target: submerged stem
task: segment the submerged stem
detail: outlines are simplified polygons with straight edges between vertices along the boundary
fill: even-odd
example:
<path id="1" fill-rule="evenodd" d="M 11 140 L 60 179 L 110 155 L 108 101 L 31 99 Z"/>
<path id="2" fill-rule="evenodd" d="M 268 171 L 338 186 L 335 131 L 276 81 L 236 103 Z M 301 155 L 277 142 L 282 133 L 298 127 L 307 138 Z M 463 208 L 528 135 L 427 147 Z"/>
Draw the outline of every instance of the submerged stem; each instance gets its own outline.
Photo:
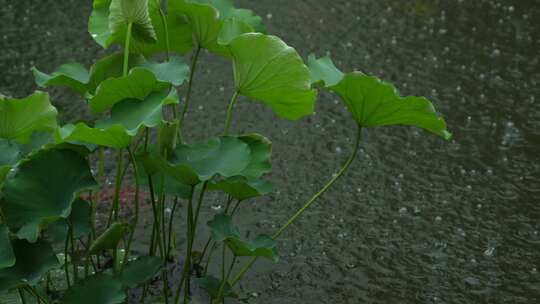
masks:
<path id="1" fill-rule="evenodd" d="M 238 91 L 235 91 L 232 97 L 228 106 L 225 123 L 224 131 L 223 135 L 228 135 L 232 118 L 232 113 L 237 100 L 239 95 Z"/>
<path id="2" fill-rule="evenodd" d="M 343 166 L 321 190 L 319 191 L 306 202 L 303 207 L 298 210 L 272 237 L 274 240 L 280 237 L 284 231 L 298 219 L 310 206 L 332 186 L 347 170 L 350 166 L 356 157 L 358 152 L 359 145 L 361 140 L 361 134 L 362 128 L 358 126 L 357 134 L 352 153 L 346 162 Z M 232 287 L 240 280 L 256 261 L 258 257 L 252 257 L 248 263 L 244 266 L 234 278 L 231 283 Z"/>

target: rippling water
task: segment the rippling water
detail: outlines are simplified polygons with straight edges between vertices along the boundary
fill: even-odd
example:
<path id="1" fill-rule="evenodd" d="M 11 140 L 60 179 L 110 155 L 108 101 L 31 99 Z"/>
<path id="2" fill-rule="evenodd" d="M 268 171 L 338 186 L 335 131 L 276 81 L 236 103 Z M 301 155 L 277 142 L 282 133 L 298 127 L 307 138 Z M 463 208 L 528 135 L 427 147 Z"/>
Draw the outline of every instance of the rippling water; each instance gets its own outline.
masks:
<path id="1" fill-rule="evenodd" d="M 432 99 L 455 135 L 451 142 L 444 142 L 411 127 L 366 130 L 360 157 L 347 175 L 280 242 L 282 261 L 276 266 L 262 262 L 242 285 L 241 295 L 252 303 L 540 303 L 540 21 L 540 2 L 529 0 L 447 0 L 255 1 L 238 1 L 264 16 L 271 32 L 281 36 L 303 54 L 330 52 L 339 66 L 345 70 L 357 69 L 394 82 L 404 94 L 424 95 Z M 346 158 L 354 131 L 347 112 L 334 96 L 322 95 L 315 116 L 300 122 L 280 121 L 264 107 L 240 100 L 234 127 L 236 132 L 260 132 L 274 141 L 273 179 L 277 190 L 269 199 L 247 203 L 238 220 L 251 235 L 261 232 L 270 233 L 324 183 Z M 71 57 L 90 64 L 92 57 L 102 54 L 84 33 L 90 7 L 81 10 L 79 1 L 4 1 L 0 9 L 3 25 L 0 30 L 1 54 L 0 92 L 18 96 L 27 95 L 33 87 L 28 69 L 33 64 L 48 71 Z M 208 110 L 223 115 L 231 91 L 230 68 L 227 62 L 206 55 L 195 91 L 198 97 L 189 118 L 191 139 L 218 134 L 224 119 L 208 115 Z M 63 91 L 55 90 L 54 95 L 70 118 L 79 117 L 83 103 Z M 216 211 L 218 202 L 209 202 L 205 212 L 208 217 Z"/>

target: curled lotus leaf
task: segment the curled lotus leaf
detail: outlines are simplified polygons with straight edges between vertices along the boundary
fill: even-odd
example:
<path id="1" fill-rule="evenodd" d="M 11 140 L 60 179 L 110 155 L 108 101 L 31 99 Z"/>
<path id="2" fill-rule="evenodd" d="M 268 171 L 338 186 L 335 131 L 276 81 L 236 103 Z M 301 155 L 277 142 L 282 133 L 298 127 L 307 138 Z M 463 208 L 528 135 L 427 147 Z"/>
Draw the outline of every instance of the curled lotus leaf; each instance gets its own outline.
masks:
<path id="1" fill-rule="evenodd" d="M 339 70 L 334 64 L 330 57 L 327 56 L 317 59 L 314 54 L 310 54 L 308 58 L 308 66 L 310 70 L 311 78 L 311 82 L 313 86 L 321 85 L 324 87 L 329 87 L 337 85 L 344 77 L 344 73 Z"/>
<path id="2" fill-rule="evenodd" d="M 366 75 L 359 72 L 354 72 L 345 75 L 341 81 L 330 89 L 340 96 L 344 101 L 356 122 L 362 127 L 375 127 L 395 125 L 408 125 L 418 127 L 424 129 L 445 139 L 449 140 L 452 134 L 447 131 L 446 122 L 438 115 L 432 103 L 427 98 L 413 96 L 405 97 L 401 97 L 394 86 L 375 77 Z"/>

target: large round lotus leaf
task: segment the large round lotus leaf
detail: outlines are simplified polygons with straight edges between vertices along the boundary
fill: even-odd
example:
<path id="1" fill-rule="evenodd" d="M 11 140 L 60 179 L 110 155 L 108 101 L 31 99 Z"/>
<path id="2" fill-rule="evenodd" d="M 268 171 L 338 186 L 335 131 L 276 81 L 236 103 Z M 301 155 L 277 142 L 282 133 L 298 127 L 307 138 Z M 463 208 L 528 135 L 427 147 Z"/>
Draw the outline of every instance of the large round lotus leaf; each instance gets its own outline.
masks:
<path id="1" fill-rule="evenodd" d="M 166 37 L 166 31 L 161 18 L 159 8 L 159 2 L 153 0 L 148 2 L 148 7 L 147 12 L 157 41 L 151 42 L 145 39 L 141 39 L 148 33 L 143 26 L 141 34 L 135 26 L 133 34 L 135 38 L 130 45 L 130 51 L 145 55 L 150 55 L 169 50 L 183 54 L 189 51 L 192 46 L 191 28 L 181 15 L 169 13 L 166 17 L 169 37 Z M 114 43 L 124 45 L 126 33 L 126 26 L 122 26 L 115 28 L 115 33 L 111 28 L 110 20 L 112 0 L 94 0 L 92 13 L 89 20 L 89 31 L 96 42 L 106 49 Z M 147 22 L 145 27 L 148 28 Z"/>
<path id="2" fill-rule="evenodd" d="M 0 269 L 2 269 L 13 266 L 15 264 L 16 260 L 11 243 L 10 237 L 10 233 L 8 227 L 0 223 L 0 249 L 1 247 L 0 254 Z"/>
<path id="3" fill-rule="evenodd" d="M 11 230 L 16 233 L 19 238 L 33 242 L 37 239 L 42 228 L 48 224 L 62 218 L 67 218 L 71 211 L 71 206 L 78 192 L 90 189 L 97 185 L 91 173 L 88 162 L 85 158 L 78 153 L 71 150 L 44 150 L 35 154 L 28 160 L 19 165 L 18 170 L 14 176 L 6 180 L 2 189 L 2 197 L 0 204 L 5 222 Z"/>
<path id="4" fill-rule="evenodd" d="M 343 99 L 356 122 L 362 127 L 373 127 L 395 125 L 408 125 L 422 128 L 446 139 L 450 139 L 451 135 L 447 130 L 446 123 L 437 113 L 432 103 L 427 98 L 413 96 L 405 97 L 401 97 L 398 93 L 396 88 L 390 84 L 382 81 L 376 77 L 368 76 L 359 72 L 348 73 L 336 86 L 330 88 Z"/>
<path id="5" fill-rule="evenodd" d="M 133 137 L 128 134 L 126 129 L 122 125 L 118 124 L 103 128 L 92 128 L 83 123 L 79 123 L 75 125 L 71 124 L 66 125 L 61 128 L 59 128 L 55 134 L 56 141 L 59 143 L 63 142 L 67 142 L 75 144 L 88 144 L 116 148 L 123 148 L 129 146 Z"/>
<path id="6" fill-rule="evenodd" d="M 310 72 L 297 52 L 277 37 L 256 33 L 246 33 L 232 40 L 229 45 L 234 60 L 234 75 L 236 91 L 243 95 L 262 102 L 271 107 L 278 116 L 293 120 L 302 118 L 313 113 L 316 96 L 316 91 L 311 88 L 311 81 Z"/>
<path id="7" fill-rule="evenodd" d="M 57 110 L 51 104 L 49 100 L 49 94 L 37 91 L 33 94 L 23 99 L 16 99 L 4 97 L 0 94 L 0 138 L 15 140 L 21 143 L 27 143 L 34 131 L 53 131 L 57 126 Z"/>
<path id="8" fill-rule="evenodd" d="M 49 225 L 46 230 L 48 236 L 54 241 L 61 242 L 65 240 L 68 235 L 69 223 L 72 225 L 73 231 L 73 237 L 77 239 L 87 235 L 91 232 L 91 208 L 90 203 L 82 199 L 78 198 L 73 203 L 71 212 L 68 219 L 61 219 Z"/>
<path id="9" fill-rule="evenodd" d="M 28 285 L 33 285 L 37 283 L 46 272 L 58 266 L 58 261 L 51 246 L 47 242 L 40 240 L 34 243 L 30 243 L 25 240 L 20 240 L 16 239 L 11 242 L 16 259 L 16 263 L 11 267 L 0 270 L 0 292 L 21 286 Z"/>
<path id="10" fill-rule="evenodd" d="M 67 290 L 62 301 L 63 304 L 112 304 L 123 303 L 125 296 L 122 282 L 112 275 L 102 273 L 89 277 L 79 282 Z"/>
<path id="11" fill-rule="evenodd" d="M 153 256 L 143 256 L 145 257 L 140 257 L 133 261 L 130 261 L 123 270 L 118 276 L 119 279 L 122 283 L 125 288 L 133 288 L 150 280 L 160 271 L 163 266 L 163 261 L 161 258 Z"/>

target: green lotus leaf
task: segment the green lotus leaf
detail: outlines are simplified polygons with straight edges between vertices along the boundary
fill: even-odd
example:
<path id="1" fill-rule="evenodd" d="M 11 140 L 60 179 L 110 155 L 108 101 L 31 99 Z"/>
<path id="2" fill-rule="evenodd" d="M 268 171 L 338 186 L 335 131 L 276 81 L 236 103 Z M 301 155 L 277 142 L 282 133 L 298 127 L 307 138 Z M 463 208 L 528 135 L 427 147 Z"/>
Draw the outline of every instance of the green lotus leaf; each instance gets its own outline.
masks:
<path id="1" fill-rule="evenodd" d="M 233 35 L 256 30 L 261 32 L 265 32 L 265 28 L 261 18 L 255 15 L 250 10 L 234 8 L 232 1 L 228 0 L 180 0 L 178 1 L 169 1 L 169 11 L 186 15 L 192 26 L 194 36 L 199 46 L 208 50 L 213 53 L 229 57 L 231 52 L 218 42 L 225 24 L 227 24 L 227 28 L 225 29 L 221 38 L 222 44 L 233 39 Z M 229 19 L 236 19 L 230 23 Z"/>
<path id="2" fill-rule="evenodd" d="M 129 230 L 129 223 L 120 223 L 116 222 L 118 223 L 114 223 L 94 241 L 90 248 L 90 254 L 97 254 L 102 250 L 109 249 L 113 249 L 117 246 L 120 241 Z"/>
<path id="3" fill-rule="evenodd" d="M 96 89 L 103 80 L 114 77 L 121 77 L 123 72 L 123 53 L 117 53 L 103 58 L 95 63 L 88 72 L 82 64 L 74 62 L 62 65 L 55 71 L 51 74 L 47 74 L 40 71 L 34 67 L 32 70 L 37 84 L 41 87 L 62 86 L 69 87 L 83 96 L 89 93 L 94 94 Z M 129 59 L 129 64 L 130 68 L 142 64 L 145 58 L 137 54 L 130 54 Z"/>
<path id="4" fill-rule="evenodd" d="M 225 242 L 231 251 L 237 256 L 244 256 L 261 257 L 277 262 L 279 261 L 279 256 L 277 252 L 277 242 L 269 236 L 265 235 L 258 235 L 254 241 L 248 242 L 241 240 L 237 238 L 228 238 Z"/>
<path id="5" fill-rule="evenodd" d="M 190 181 L 183 183 L 174 178 L 172 174 L 167 174 L 163 172 L 155 172 L 150 175 L 155 193 L 160 193 L 162 192 L 168 195 L 178 196 L 183 199 L 189 199 L 192 191 L 190 184 L 196 185 L 200 182 L 194 177 L 195 181 Z M 138 178 L 140 185 L 149 189 L 148 175 L 144 167 L 142 157 L 140 154 L 137 158 L 137 160 L 140 164 L 139 169 L 139 176 Z"/>
<path id="6" fill-rule="evenodd" d="M 358 124 L 362 127 L 374 127 L 394 125 L 408 125 L 422 128 L 445 139 L 449 140 L 452 136 L 447 130 L 445 121 L 439 117 L 432 104 L 429 100 L 423 97 L 401 97 L 395 87 L 388 83 L 384 82 L 377 78 L 363 74 L 359 72 L 354 72 L 346 75 L 340 83 L 335 86 L 331 87 L 331 90 L 338 94 L 344 101 Z"/>
<path id="7" fill-rule="evenodd" d="M 254 32 L 254 29 L 247 23 L 236 18 L 229 18 L 223 22 L 223 24 L 218 36 L 217 40 L 218 44 L 223 45 L 227 45 L 235 38 L 245 33 Z"/>
<path id="8" fill-rule="evenodd" d="M 254 134 L 250 134 L 239 136 L 238 138 L 249 146 L 251 153 L 251 159 L 247 167 L 243 169 L 239 175 L 252 179 L 255 179 L 260 177 L 264 174 L 271 172 L 271 161 L 270 161 L 272 150 L 272 145 L 271 141 L 262 135 L 253 133 Z"/>
<path id="9" fill-rule="evenodd" d="M 155 180 L 163 185 L 171 190 L 184 192 L 185 187 L 181 187 L 167 178 L 168 177 L 179 183 L 189 186 L 195 186 L 201 182 L 196 172 L 187 165 L 181 164 L 176 165 L 169 162 L 165 159 L 156 151 L 142 153 L 137 155 L 138 162 L 142 165 L 145 173 L 156 178 Z M 143 174 L 142 179 L 144 180 L 145 176 Z"/>
<path id="10" fill-rule="evenodd" d="M 4 167 L 11 168 L 11 166 L 16 164 L 21 158 L 20 145 L 16 142 L 4 139 L 0 139 L 0 168 Z"/>
<path id="11" fill-rule="evenodd" d="M 231 216 L 224 214 L 216 214 L 212 220 L 207 223 L 211 230 L 211 236 L 214 241 L 218 242 L 222 242 L 228 239 L 233 238 L 240 238 L 240 233 L 238 228 L 233 225 Z"/>
<path id="12" fill-rule="evenodd" d="M 208 224 L 211 230 L 211 236 L 214 241 L 219 242 L 223 241 L 236 256 L 252 256 L 263 257 L 277 262 L 279 259 L 276 248 L 277 244 L 271 237 L 264 235 L 260 235 L 253 242 L 248 242 L 241 240 L 238 228 L 233 225 L 231 216 L 224 214 L 217 214 Z"/>
<path id="13" fill-rule="evenodd" d="M 4 179 L 11 169 L 18 164 L 18 162 L 32 152 L 51 142 L 52 137 L 50 133 L 42 131 L 33 132 L 28 143 L 22 144 L 12 140 L 0 139 L 0 185 L 4 180 Z"/>
<path id="14" fill-rule="evenodd" d="M 2 196 L 0 203 L 5 222 L 11 230 L 15 232 L 19 238 L 33 242 L 37 239 L 42 228 L 51 223 L 61 218 L 67 218 L 71 212 L 71 207 L 77 193 L 84 190 L 92 189 L 96 184 L 89 167 L 88 162 L 82 155 L 71 150 L 56 150 L 42 150 L 34 154 L 26 161 L 22 162 L 14 176 L 7 179 L 2 189 Z"/>
<path id="15" fill-rule="evenodd" d="M 109 20 L 109 28 L 113 34 L 120 33 L 126 30 L 128 24 L 132 24 L 132 37 L 137 40 L 148 43 L 153 43 L 157 42 L 157 37 L 152 24 L 149 13 L 149 7 L 148 0 L 112 0 L 110 7 Z"/>
<path id="16" fill-rule="evenodd" d="M 56 256 L 50 244 L 42 240 L 31 243 L 25 240 L 13 239 L 11 243 L 16 260 L 15 264 L 8 268 L 0 269 L 0 292 L 11 289 L 23 286 L 36 284 L 40 281 L 41 277 L 49 271 L 59 266 Z"/>
<path id="17" fill-rule="evenodd" d="M 222 281 L 212 276 L 207 275 L 199 278 L 195 278 L 194 281 L 195 284 L 207 292 L 209 296 L 213 299 L 217 299 L 222 282 Z M 232 286 L 228 283 L 226 283 L 224 288 L 222 292 L 222 298 L 238 298 L 237 294 L 233 292 Z"/>
<path id="18" fill-rule="evenodd" d="M 170 83 L 175 86 L 179 86 L 182 85 L 189 75 L 189 67 L 182 58 L 177 56 L 173 56 L 169 61 L 162 63 L 150 62 L 146 62 L 139 65 L 141 67 L 148 69 L 154 73 L 158 81 Z"/>
<path id="19" fill-rule="evenodd" d="M 169 50 L 184 54 L 190 50 L 192 46 L 191 28 L 181 15 L 169 13 L 166 17 L 168 32 L 168 40 L 167 37 L 167 32 L 161 19 L 158 1 L 150 1 L 148 4 L 148 13 L 155 35 L 156 41 L 150 43 L 144 40 L 136 39 L 130 44 L 130 51 L 147 56 Z M 110 10 L 112 0 L 93 0 L 93 10 L 89 22 L 89 31 L 96 42 L 106 48 L 115 43 L 124 45 L 127 31 L 125 27 L 118 28 L 116 33 L 111 32 L 109 21 L 111 13 Z M 138 29 L 134 28 L 134 35 L 138 35 Z M 143 33 L 145 32 L 145 27 L 142 27 Z"/>
<path id="20" fill-rule="evenodd" d="M 278 116 L 293 120 L 299 119 L 313 113 L 316 96 L 316 91 L 310 88 L 310 73 L 302 59 L 294 49 L 288 46 L 277 37 L 256 33 L 248 33 L 235 38 L 229 45 L 234 60 L 234 74 L 236 91 L 243 95 L 262 102 L 271 107 Z"/>
<path id="21" fill-rule="evenodd" d="M 123 76 L 124 53 L 116 53 L 101 59 L 94 63 L 90 69 L 90 76 L 89 80 L 87 84 L 87 91 L 92 94 L 94 94 L 99 85 L 104 81 L 110 78 L 118 78 Z M 145 63 L 144 57 L 139 54 L 133 54 L 133 53 L 129 55 L 128 64 L 130 69 Z"/>
<path id="22" fill-rule="evenodd" d="M 219 16 L 220 20 L 226 20 L 232 18 L 236 18 L 248 24 L 253 28 L 262 33 L 267 32 L 264 24 L 262 18 L 254 14 L 252 10 L 246 9 L 239 9 L 235 8 L 232 0 L 186 0 L 186 2 L 191 3 L 204 4 L 209 5 L 215 8 L 219 12 Z"/>
<path id="23" fill-rule="evenodd" d="M 34 67 L 32 69 L 37 85 L 41 87 L 58 86 L 66 86 L 83 95 L 87 92 L 87 84 L 90 79 L 90 75 L 86 68 L 79 63 L 72 62 L 72 63 L 63 64 L 55 71 L 51 74 L 45 74 Z"/>
<path id="24" fill-rule="evenodd" d="M 224 49 L 216 43 L 223 22 L 219 18 L 219 11 L 210 5 L 185 1 L 186 0 L 180 0 L 178 1 L 169 1 L 169 11 L 175 14 L 183 14 L 187 16 L 192 28 L 194 37 L 200 47 L 205 48 L 213 52 L 221 53 Z"/>
<path id="25" fill-rule="evenodd" d="M 310 70 L 311 78 L 311 82 L 313 86 L 320 85 L 324 87 L 329 87 L 337 85 L 344 77 L 344 73 L 339 70 L 334 64 L 330 57 L 327 56 L 317 59 L 314 54 L 310 54 L 308 58 L 308 66 Z"/>
<path id="26" fill-rule="evenodd" d="M 153 256 L 144 256 L 138 258 L 135 260 L 128 262 L 126 266 L 123 270 L 118 276 L 119 280 L 121 281 L 124 288 L 134 288 L 152 279 L 163 267 L 163 261 L 161 258 Z"/>
<path id="27" fill-rule="evenodd" d="M 146 172 L 152 175 L 162 173 L 183 184 L 193 186 L 203 181 L 207 181 L 217 176 L 227 178 L 235 176 L 243 176 L 253 181 L 271 170 L 270 161 L 271 143 L 261 135 L 251 134 L 238 137 L 227 136 L 210 139 L 204 142 L 195 143 L 190 145 L 184 144 L 178 145 L 168 160 L 162 157 L 158 150 L 151 152 L 139 154 L 138 157 Z M 250 187 L 263 191 L 266 186 L 254 182 Z"/>
<path id="28" fill-rule="evenodd" d="M 15 254 L 12 247 L 10 237 L 10 232 L 7 226 L 0 224 L 0 249 L 1 247 L 0 256 L 0 270 L 6 268 L 11 267 L 15 265 L 16 259 Z"/>
<path id="29" fill-rule="evenodd" d="M 173 103 L 178 103 L 178 97 L 173 89 L 168 97 L 165 93 L 154 92 L 147 96 L 144 100 L 126 99 L 114 105 L 111 111 L 111 117 L 96 122 L 96 128 L 101 129 L 107 129 L 119 125 L 123 126 L 128 135 L 135 136 L 141 127 L 145 126 L 149 128 L 152 128 L 160 125 L 163 117 L 163 113 L 162 106 Z"/>
<path id="30" fill-rule="evenodd" d="M 122 282 L 112 275 L 101 273 L 89 277 L 79 282 L 66 291 L 62 300 L 62 303 L 67 304 L 114 304 L 123 303 L 126 295 L 123 286 Z"/>
<path id="31" fill-rule="evenodd" d="M 64 241 L 68 235 L 69 227 L 67 222 L 71 223 L 73 230 L 73 237 L 76 239 L 86 236 L 91 232 L 91 208 L 90 203 L 82 199 L 78 198 L 73 203 L 71 212 L 67 220 L 65 219 L 61 219 L 49 225 L 46 230 L 48 235 L 53 241 L 60 242 Z"/>
<path id="32" fill-rule="evenodd" d="M 164 83 L 158 82 L 153 72 L 146 69 L 140 68 L 136 68 L 131 70 L 128 76 L 116 78 L 111 78 L 104 81 L 99 85 L 96 91 L 96 95 L 89 100 L 90 107 L 94 113 L 99 114 L 110 108 L 119 102 L 125 99 L 136 99 L 143 100 L 151 93 L 155 91 L 159 91 L 165 88 Z"/>
<path id="33" fill-rule="evenodd" d="M 118 124 L 105 128 L 92 128 L 81 122 L 75 125 L 71 124 L 66 125 L 58 129 L 55 135 L 56 140 L 58 143 L 63 142 L 67 142 L 77 144 L 87 144 L 115 148 L 123 148 L 130 145 L 132 138 L 122 125 Z"/>
<path id="34" fill-rule="evenodd" d="M 0 138 L 15 140 L 21 143 L 28 143 L 33 132 L 38 131 L 52 131 L 56 129 L 57 125 L 56 116 L 57 118 L 57 111 L 51 104 L 49 100 L 49 94 L 37 91 L 33 94 L 23 99 L 17 99 L 4 97 L 0 96 Z"/>
<path id="35" fill-rule="evenodd" d="M 170 162 L 175 165 L 186 165 L 196 173 L 200 180 L 208 180 L 216 175 L 220 175 L 226 177 L 234 176 L 240 174 L 250 163 L 251 158 L 250 156 L 251 152 L 248 144 L 238 138 L 226 136 L 218 138 L 211 138 L 208 142 L 197 143 L 190 145 L 179 145 L 172 156 Z"/>
<path id="36" fill-rule="evenodd" d="M 208 184 L 208 190 L 217 190 L 222 191 L 228 194 L 235 199 L 242 201 L 245 200 L 265 195 L 272 192 L 272 185 L 270 182 L 259 179 L 248 179 L 242 176 L 236 176 L 217 181 L 213 181 Z"/>

